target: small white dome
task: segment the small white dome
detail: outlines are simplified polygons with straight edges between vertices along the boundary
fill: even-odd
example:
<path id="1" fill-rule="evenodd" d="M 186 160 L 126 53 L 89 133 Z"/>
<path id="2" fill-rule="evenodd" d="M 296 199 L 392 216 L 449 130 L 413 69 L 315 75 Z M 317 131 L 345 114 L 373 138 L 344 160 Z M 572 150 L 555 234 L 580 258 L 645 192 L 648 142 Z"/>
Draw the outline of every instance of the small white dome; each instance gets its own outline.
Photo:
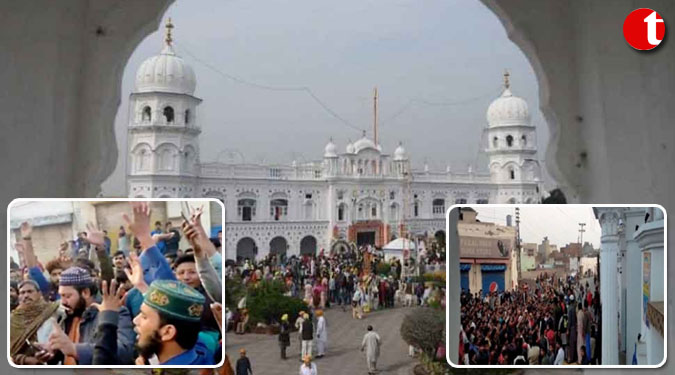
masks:
<path id="1" fill-rule="evenodd" d="M 332 142 L 332 138 L 325 147 L 324 157 L 327 158 L 337 157 L 337 149 L 336 145 Z"/>
<path id="2" fill-rule="evenodd" d="M 160 54 L 146 59 L 140 66 L 136 75 L 136 92 L 150 92 L 154 91 L 193 95 L 196 88 L 196 78 L 193 69 L 180 57 L 175 54 L 172 45 L 171 30 L 173 27 L 170 20 L 166 24 L 167 32 L 165 40 L 165 45 Z"/>
<path id="3" fill-rule="evenodd" d="M 349 142 L 346 147 L 346 153 L 351 154 L 355 153 L 354 152 L 354 147 L 352 143 L 350 142 Z"/>
<path id="4" fill-rule="evenodd" d="M 530 116 L 527 103 L 524 99 L 513 95 L 508 87 L 504 89 L 504 90 L 501 96 L 492 102 L 488 108 L 487 113 L 487 120 L 490 127 L 494 127 L 506 125 L 530 125 Z"/>
<path id="5" fill-rule="evenodd" d="M 362 150 L 369 148 L 376 150 L 378 150 L 378 149 L 374 142 L 366 137 L 365 130 L 363 136 L 363 137 L 355 142 L 354 143 L 353 145 L 354 149 L 354 153 L 358 153 Z"/>
<path id="6" fill-rule="evenodd" d="M 403 146 L 402 147 L 402 143 L 399 142 L 399 144 L 394 153 L 394 159 L 395 161 L 402 160 L 406 160 L 407 156 L 406 157 L 406 152 Z"/>

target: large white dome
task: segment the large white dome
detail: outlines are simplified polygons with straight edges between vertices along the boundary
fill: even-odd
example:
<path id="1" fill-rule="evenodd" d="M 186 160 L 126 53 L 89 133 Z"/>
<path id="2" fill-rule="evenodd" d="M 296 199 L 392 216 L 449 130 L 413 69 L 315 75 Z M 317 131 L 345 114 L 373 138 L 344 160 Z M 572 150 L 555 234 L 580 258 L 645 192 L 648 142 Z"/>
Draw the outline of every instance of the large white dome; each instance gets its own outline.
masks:
<path id="1" fill-rule="evenodd" d="M 490 127 L 493 127 L 505 125 L 530 125 L 530 117 L 527 102 L 523 99 L 512 94 L 509 88 L 506 88 L 500 97 L 493 101 L 488 108 L 487 113 L 487 120 Z"/>
<path id="2" fill-rule="evenodd" d="M 196 78 L 193 69 L 180 57 L 175 54 L 172 45 L 171 30 L 173 26 L 170 21 L 167 24 L 167 35 L 165 41 L 165 46 L 159 55 L 151 57 L 144 61 L 139 68 L 136 75 L 136 92 L 151 92 L 156 91 L 183 94 L 193 94 L 196 88 Z"/>
<path id="3" fill-rule="evenodd" d="M 354 153 L 359 153 L 361 150 L 369 148 L 376 150 L 381 151 L 373 141 L 367 138 L 364 131 L 363 137 L 355 142 L 354 141 L 353 147 L 354 149 Z"/>

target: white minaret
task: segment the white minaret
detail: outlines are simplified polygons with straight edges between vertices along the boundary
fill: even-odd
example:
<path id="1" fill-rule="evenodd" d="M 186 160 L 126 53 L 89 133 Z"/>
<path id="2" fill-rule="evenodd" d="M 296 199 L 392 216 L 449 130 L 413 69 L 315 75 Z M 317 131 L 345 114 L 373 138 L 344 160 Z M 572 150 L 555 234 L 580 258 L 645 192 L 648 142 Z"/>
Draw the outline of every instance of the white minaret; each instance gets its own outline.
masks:
<path id="1" fill-rule="evenodd" d="M 504 78 L 504 89 L 500 97 L 492 102 L 487 111 L 488 126 L 487 131 L 487 146 L 486 151 L 489 157 L 489 165 L 492 181 L 500 184 L 511 185 L 510 193 L 517 193 L 521 189 L 517 186 L 536 184 L 539 180 L 539 164 L 537 159 L 536 134 L 535 126 L 531 125 L 527 102 L 519 97 L 513 95 L 510 88 L 509 73 L 505 71 Z"/>
<path id="2" fill-rule="evenodd" d="M 137 71 L 135 91 L 130 95 L 129 114 L 127 167 L 128 179 L 127 188 L 129 197 L 191 197 L 195 188 L 194 183 L 199 161 L 199 146 L 198 137 L 201 131 L 197 123 L 196 108 L 202 100 L 193 96 L 196 86 L 195 74 L 190 66 L 180 57 L 175 54 L 172 44 L 172 25 L 170 18 L 166 25 L 166 34 L 163 48 L 160 54 L 145 60 Z"/>

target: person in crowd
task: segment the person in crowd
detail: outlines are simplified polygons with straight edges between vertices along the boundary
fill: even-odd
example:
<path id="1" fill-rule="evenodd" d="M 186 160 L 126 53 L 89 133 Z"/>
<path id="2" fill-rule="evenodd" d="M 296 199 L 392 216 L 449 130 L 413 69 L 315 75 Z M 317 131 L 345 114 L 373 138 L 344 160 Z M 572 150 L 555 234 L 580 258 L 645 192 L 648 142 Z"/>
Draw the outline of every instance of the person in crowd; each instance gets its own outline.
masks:
<path id="1" fill-rule="evenodd" d="M 317 353 L 316 358 L 320 358 L 324 357 L 326 349 L 327 339 L 327 328 L 323 310 L 317 310 L 315 313 L 317 317 L 316 339 L 317 345 Z"/>
<path id="2" fill-rule="evenodd" d="M 308 355 L 312 356 L 312 348 L 314 333 L 314 326 L 312 320 L 309 316 L 309 314 L 305 313 L 304 318 L 302 325 L 302 334 L 301 332 L 302 337 L 301 358 L 303 358 Z"/>
<path id="3" fill-rule="evenodd" d="M 246 355 L 246 351 L 243 347 L 240 351 L 240 357 L 237 361 L 235 366 L 236 370 L 236 375 L 253 375 L 251 364 L 249 359 Z"/>
<path id="4" fill-rule="evenodd" d="M 372 325 L 368 325 L 367 329 L 367 333 L 364 335 L 361 346 L 361 352 L 365 351 L 366 355 L 366 359 L 368 370 L 368 374 L 371 375 L 377 373 L 377 362 L 379 358 L 380 353 L 381 341 L 380 337 L 373 329 Z"/>
<path id="5" fill-rule="evenodd" d="M 318 374 L 316 365 L 313 361 L 312 363 L 312 359 L 311 355 L 308 355 L 303 357 L 299 372 L 300 375 L 316 375 Z"/>
<path id="6" fill-rule="evenodd" d="M 290 326 L 288 320 L 288 314 L 284 314 L 281 318 L 279 337 L 280 354 L 282 361 L 287 359 L 286 351 L 290 344 Z"/>
<path id="7" fill-rule="evenodd" d="M 62 318 L 58 310 L 59 302 L 48 302 L 44 300 L 37 283 L 32 280 L 26 280 L 19 283 L 18 305 L 12 312 L 10 318 L 10 356 L 13 362 L 18 365 L 39 365 L 44 364 L 48 358 L 45 349 L 49 336 L 58 320 Z"/>
<path id="8" fill-rule="evenodd" d="M 131 244 L 130 238 L 125 229 L 123 225 L 121 225 L 118 232 L 118 251 L 121 251 L 125 257 L 128 257 L 129 255 Z"/>

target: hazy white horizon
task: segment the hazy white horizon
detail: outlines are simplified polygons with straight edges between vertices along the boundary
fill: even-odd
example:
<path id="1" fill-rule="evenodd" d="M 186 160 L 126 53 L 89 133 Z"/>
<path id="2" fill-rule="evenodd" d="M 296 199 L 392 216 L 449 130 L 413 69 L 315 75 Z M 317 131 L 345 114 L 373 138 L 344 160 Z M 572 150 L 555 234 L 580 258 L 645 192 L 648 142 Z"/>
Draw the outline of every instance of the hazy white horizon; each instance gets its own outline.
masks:
<path id="1" fill-rule="evenodd" d="M 520 231 L 522 241 L 528 243 L 541 243 L 544 237 L 548 236 L 550 243 L 555 244 L 560 248 L 568 244 L 577 242 L 579 234 L 579 223 L 586 223 L 583 241 L 591 243 L 595 249 L 600 249 L 601 228 L 593 213 L 592 207 L 572 205 L 520 205 Z M 490 207 L 470 206 L 478 212 L 477 219 L 483 222 L 494 222 L 506 226 L 506 215 L 513 215 L 512 223 L 515 227 L 515 212 L 516 204 L 512 207 Z"/>

